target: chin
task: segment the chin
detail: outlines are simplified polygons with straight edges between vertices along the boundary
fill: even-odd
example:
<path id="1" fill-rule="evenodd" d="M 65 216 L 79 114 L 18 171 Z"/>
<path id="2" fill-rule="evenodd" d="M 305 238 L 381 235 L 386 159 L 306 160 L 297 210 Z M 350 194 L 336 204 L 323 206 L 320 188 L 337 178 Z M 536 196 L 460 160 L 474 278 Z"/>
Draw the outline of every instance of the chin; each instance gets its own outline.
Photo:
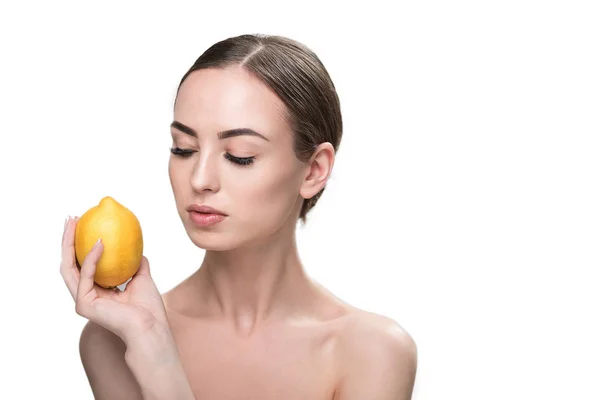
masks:
<path id="1" fill-rule="evenodd" d="M 193 243 L 198 247 L 210 251 L 227 251 L 232 250 L 240 246 L 242 244 L 236 238 L 225 232 L 193 230 L 188 232 L 188 235 Z"/>
<path id="2" fill-rule="evenodd" d="M 195 245 L 200 248 L 204 249 L 208 251 L 225 251 L 230 250 L 233 246 L 230 245 L 228 240 L 223 240 L 223 238 L 216 237 L 211 235 L 204 232 L 193 232 L 190 236 L 190 238 Z"/>

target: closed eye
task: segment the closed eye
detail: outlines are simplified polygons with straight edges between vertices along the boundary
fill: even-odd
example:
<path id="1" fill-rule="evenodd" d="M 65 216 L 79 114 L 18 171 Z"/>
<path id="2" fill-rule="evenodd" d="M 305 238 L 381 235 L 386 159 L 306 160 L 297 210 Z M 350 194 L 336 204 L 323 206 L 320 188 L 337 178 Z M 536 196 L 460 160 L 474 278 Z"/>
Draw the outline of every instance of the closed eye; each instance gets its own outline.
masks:
<path id="1" fill-rule="evenodd" d="M 228 153 L 223 156 L 234 164 L 242 166 L 246 166 L 250 165 L 254 162 L 255 158 L 254 156 L 250 157 L 243 157 L 245 158 L 236 157 Z M 179 157 L 186 158 L 191 156 L 196 151 L 187 149 L 182 149 L 177 147 L 173 147 L 169 149 L 171 153 Z"/>

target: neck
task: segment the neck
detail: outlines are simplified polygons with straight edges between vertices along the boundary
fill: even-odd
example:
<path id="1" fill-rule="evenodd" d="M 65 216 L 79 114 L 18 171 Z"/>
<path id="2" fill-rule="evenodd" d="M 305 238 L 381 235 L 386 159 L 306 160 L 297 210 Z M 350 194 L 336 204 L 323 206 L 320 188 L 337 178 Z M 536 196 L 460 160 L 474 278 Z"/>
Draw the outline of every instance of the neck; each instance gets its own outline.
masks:
<path id="1" fill-rule="evenodd" d="M 296 245 L 295 232 L 291 234 L 271 237 L 266 244 L 242 247 L 227 251 L 207 251 L 201 267 L 196 274 L 197 281 L 202 297 L 210 315 L 223 317 L 232 322 L 236 331 L 249 336 L 260 324 L 268 319 L 288 317 L 292 315 L 299 316 L 304 313 L 314 304 L 318 294 L 316 286 L 306 274 L 300 260 Z"/>

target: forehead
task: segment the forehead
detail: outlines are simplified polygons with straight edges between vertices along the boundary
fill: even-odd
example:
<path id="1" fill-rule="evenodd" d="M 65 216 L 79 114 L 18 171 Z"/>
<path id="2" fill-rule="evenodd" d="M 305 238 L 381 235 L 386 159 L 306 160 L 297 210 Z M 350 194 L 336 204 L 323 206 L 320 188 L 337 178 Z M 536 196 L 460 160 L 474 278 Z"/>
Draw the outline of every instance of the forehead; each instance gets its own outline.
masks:
<path id="1" fill-rule="evenodd" d="M 285 106 L 275 93 L 250 73 L 239 67 L 233 67 L 225 69 L 203 69 L 192 72 L 181 85 L 176 101 L 174 119 L 199 131 L 211 132 L 243 127 L 253 129 L 272 139 L 288 130 L 288 125 L 284 118 Z"/>

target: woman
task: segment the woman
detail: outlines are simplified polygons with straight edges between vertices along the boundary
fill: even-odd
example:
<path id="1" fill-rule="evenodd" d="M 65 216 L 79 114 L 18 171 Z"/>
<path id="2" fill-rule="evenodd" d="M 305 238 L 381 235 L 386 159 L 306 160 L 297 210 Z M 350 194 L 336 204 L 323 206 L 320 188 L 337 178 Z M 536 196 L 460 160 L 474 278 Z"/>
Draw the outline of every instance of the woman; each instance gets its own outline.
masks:
<path id="1" fill-rule="evenodd" d="M 243 35 L 218 42 L 203 53 L 181 80 L 175 102 L 169 175 L 178 211 L 188 235 L 195 245 L 207 250 L 200 269 L 171 290 L 161 295 L 152 280 L 147 259 L 143 257 L 140 269 L 123 291 L 104 290 L 93 283 L 95 264 L 103 252 L 101 243 L 89 253 L 79 271 L 74 256 L 74 235 L 77 219 L 68 218 L 63 236 L 61 273 L 75 301 L 77 313 L 89 319 L 81 335 L 80 352 L 84 368 L 96 399 L 322 399 L 359 400 L 410 399 L 416 372 L 416 346 L 410 335 L 391 319 L 356 308 L 340 300 L 306 275 L 296 249 L 295 228 L 299 219 L 305 224 L 308 211 L 315 205 L 329 178 L 342 134 L 342 121 L 338 98 L 332 81 L 316 55 L 302 44 L 281 36 Z"/>

